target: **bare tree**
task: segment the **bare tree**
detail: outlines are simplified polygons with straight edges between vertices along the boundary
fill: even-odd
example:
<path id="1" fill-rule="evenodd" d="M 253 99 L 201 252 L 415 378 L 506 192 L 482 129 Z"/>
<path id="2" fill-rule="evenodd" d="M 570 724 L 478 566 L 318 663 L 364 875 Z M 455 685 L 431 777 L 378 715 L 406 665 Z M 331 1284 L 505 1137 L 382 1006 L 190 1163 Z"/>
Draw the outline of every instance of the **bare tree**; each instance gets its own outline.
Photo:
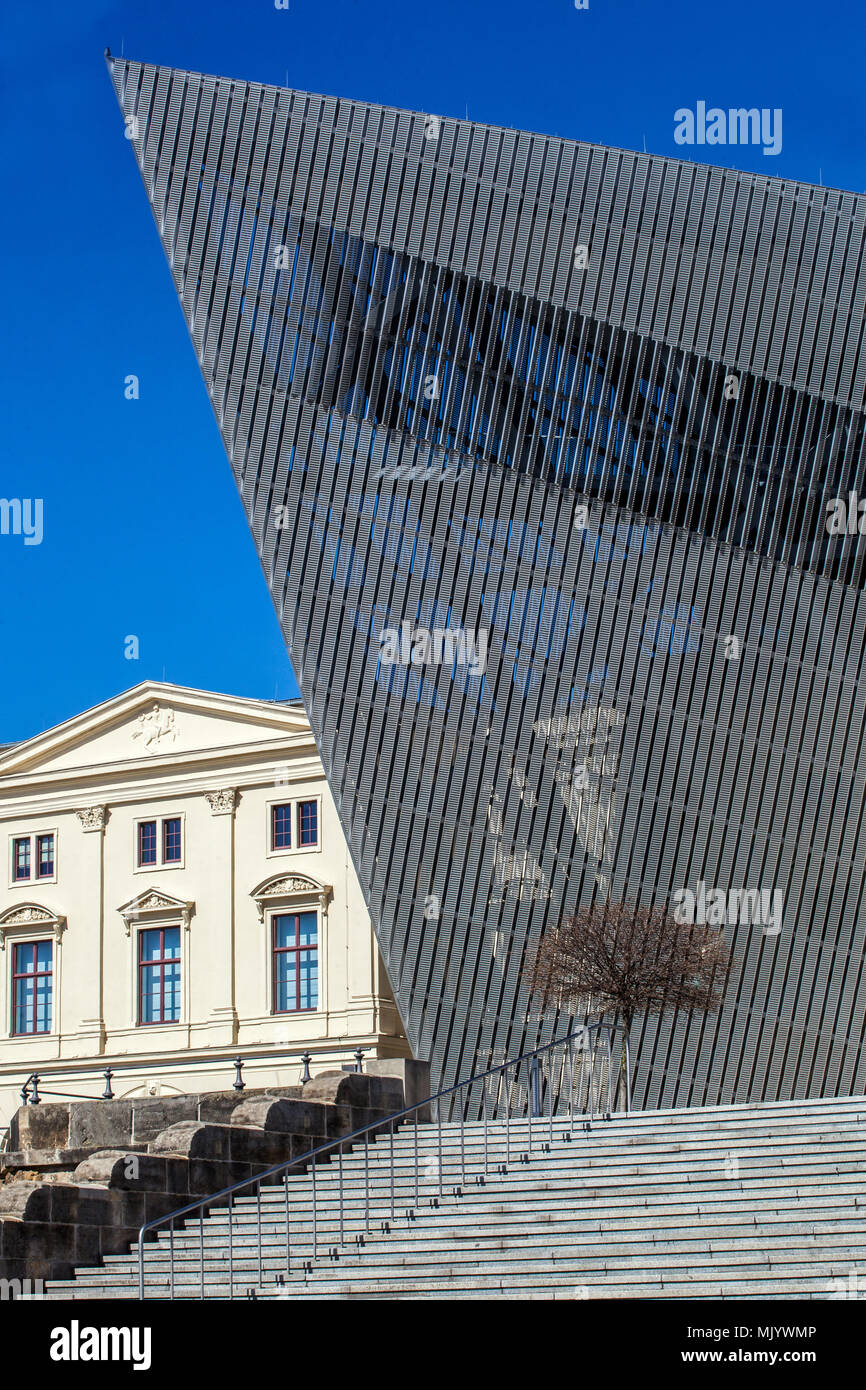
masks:
<path id="1" fill-rule="evenodd" d="M 671 1010 L 715 1012 L 720 1008 L 733 959 L 728 944 L 717 929 L 680 923 L 667 907 L 645 907 L 609 899 L 578 910 L 540 938 L 530 964 L 530 989 L 545 1009 L 552 1006 L 601 1014 L 618 1012 L 628 1035 L 636 1013 L 659 1014 Z M 625 1080 L 626 1056 L 624 1039 L 620 1069 Z"/>

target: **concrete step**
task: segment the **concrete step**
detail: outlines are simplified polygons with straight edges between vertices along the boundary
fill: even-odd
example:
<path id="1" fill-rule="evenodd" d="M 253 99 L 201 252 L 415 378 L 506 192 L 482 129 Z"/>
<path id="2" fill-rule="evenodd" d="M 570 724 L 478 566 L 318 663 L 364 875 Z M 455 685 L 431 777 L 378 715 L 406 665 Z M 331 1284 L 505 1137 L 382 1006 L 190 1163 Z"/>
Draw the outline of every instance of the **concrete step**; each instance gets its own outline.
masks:
<path id="1" fill-rule="evenodd" d="M 419 1276 L 445 1263 L 453 1270 L 480 1263 L 493 1270 L 514 1265 L 526 1269 L 554 1265 L 571 1267 L 589 1272 L 626 1267 L 655 1269 L 711 1266 L 719 1270 L 755 1266 L 779 1268 L 786 1265 L 821 1258 L 866 1267 L 866 1232 L 854 1243 L 847 1237 L 816 1237 L 810 1242 L 801 1236 L 773 1243 L 771 1252 L 756 1239 L 737 1241 L 667 1241 L 655 1243 L 617 1242 L 583 1247 L 577 1254 L 573 1242 L 563 1241 L 548 1243 L 487 1238 L 408 1245 L 398 1241 L 389 1249 L 369 1245 L 357 1254 L 350 1249 L 333 1262 L 334 1267 L 357 1269 L 358 1276 L 376 1280 L 390 1276 L 393 1271 L 413 1269 Z M 76 1284 L 113 1284 L 129 1279 L 130 1267 L 79 1272 Z M 262 1248 L 262 1271 L 272 1279 L 286 1271 L 285 1249 L 275 1242 Z M 235 1250 L 233 1262 L 237 1278 L 244 1272 L 258 1274 L 258 1249 L 251 1244 L 245 1249 Z M 228 1250 L 207 1249 L 204 1264 L 206 1281 L 225 1274 L 228 1264 Z M 191 1258 L 174 1260 L 174 1279 L 179 1283 L 198 1283 L 201 1267 L 198 1260 Z M 169 1278 L 169 1261 L 145 1266 L 149 1280 Z M 299 1269 L 302 1260 L 296 1249 L 290 1268 Z"/>
<path id="2" fill-rule="evenodd" d="M 775 1297 L 776 1290 L 829 1298 L 844 1291 L 852 1269 L 844 1260 L 739 1266 L 735 1271 L 708 1266 L 674 1266 L 662 1272 L 621 1265 L 593 1270 L 559 1261 L 545 1269 L 530 1270 L 519 1266 L 492 1270 L 485 1264 L 455 1266 L 453 1272 L 438 1268 L 421 1272 L 377 1271 L 373 1279 L 362 1278 L 356 1270 L 333 1265 L 317 1279 L 255 1290 L 258 1296 L 340 1297 L 346 1294 L 373 1299 L 411 1294 L 433 1296 L 458 1290 L 482 1289 L 506 1291 L 523 1287 L 566 1290 L 571 1298 L 580 1297 L 584 1288 L 591 1297 L 738 1297 L 751 1295 Z M 47 1291 L 48 1297 L 137 1297 L 137 1280 L 131 1277 L 124 1283 L 87 1290 L 76 1281 L 55 1282 Z M 256 1287 L 256 1271 L 235 1272 L 234 1297 Z M 230 1289 L 223 1269 L 222 1278 L 205 1284 L 206 1296 L 228 1298 Z M 200 1298 L 199 1280 L 175 1284 L 174 1298 Z M 169 1297 L 168 1279 L 146 1280 L 147 1297 Z M 865 1266 L 859 1270 L 860 1280 L 866 1277 Z"/>
<path id="3" fill-rule="evenodd" d="M 434 1298 L 438 1301 L 466 1300 L 473 1301 L 572 1301 L 584 1299 L 670 1299 L 695 1301 L 734 1298 L 739 1301 L 778 1301 L 834 1298 L 832 1278 L 786 1278 L 773 1276 L 768 1278 L 742 1281 L 733 1293 L 730 1284 L 722 1280 L 646 1285 L 637 1294 L 631 1280 L 608 1279 L 602 1284 L 577 1286 L 554 1279 L 531 1279 L 450 1281 L 420 1290 L 413 1282 L 394 1283 L 385 1290 L 372 1290 L 341 1282 L 295 1290 L 282 1290 L 277 1286 L 257 1290 L 254 1285 L 235 1285 L 234 1299 L 247 1298 L 249 1289 L 258 1300 L 293 1299 L 320 1301 L 360 1300 L 365 1301 L 419 1301 Z M 71 1284 L 57 1293 L 54 1285 L 43 1297 L 57 1301 L 137 1300 L 137 1287 L 84 1293 Z M 206 1286 L 205 1296 L 208 1301 L 230 1300 L 228 1284 Z M 147 1301 L 169 1301 L 166 1286 L 161 1290 L 148 1290 Z M 199 1290 L 176 1295 L 176 1301 L 200 1300 Z"/>
<path id="4" fill-rule="evenodd" d="M 579 1238 L 582 1244 L 623 1240 L 650 1244 L 662 1239 L 681 1240 L 761 1237 L 768 1240 L 850 1233 L 852 1238 L 861 1232 L 866 1233 L 866 1209 L 830 1220 L 792 1220 L 789 1212 L 773 1220 L 743 1213 L 714 1220 L 692 1220 L 679 1226 L 675 1220 L 663 1219 L 649 1225 L 636 1216 L 610 1221 L 580 1219 L 569 1213 L 560 1217 L 546 1216 L 528 1223 L 520 1211 L 509 1217 L 461 1211 L 455 1216 L 440 1208 L 436 1213 L 422 1212 L 412 1224 L 402 1219 L 392 1225 L 389 1241 L 393 1248 L 401 1229 L 416 1229 L 415 1242 L 424 1243 L 430 1230 L 429 1239 L 447 1243 L 482 1237 L 552 1241 Z M 174 1236 L 175 1259 L 192 1250 L 198 1258 L 199 1238 L 197 1230 Z M 290 1228 L 291 1243 L 298 1246 L 312 1244 L 312 1224 L 295 1222 Z M 262 1243 L 285 1246 L 285 1227 L 262 1225 Z M 257 1238 L 255 1224 L 233 1232 L 233 1249 Z M 227 1229 L 209 1229 L 211 1248 L 227 1249 Z M 148 1246 L 148 1264 L 167 1257 L 168 1241 L 162 1246 Z M 345 1227 L 350 1243 L 366 1230 L 362 1219 Z M 129 1262 L 129 1255 L 106 1255 L 105 1268 Z M 320 1244 L 334 1236 L 337 1227 L 317 1228 Z M 380 1231 L 371 1221 L 366 1245 L 379 1238 Z"/>
<path id="5" fill-rule="evenodd" d="M 641 1162 L 652 1157 L 665 1165 L 716 1162 L 730 1154 L 742 1162 L 760 1162 L 777 1157 L 784 1161 L 808 1155 L 822 1157 L 831 1152 L 861 1160 L 866 1156 L 866 1131 L 865 1127 L 838 1135 L 793 1136 L 789 1139 L 761 1135 L 748 1138 L 730 1139 L 714 1144 L 702 1141 L 666 1144 L 663 1140 L 595 1144 L 591 1137 L 575 1136 L 570 1142 L 556 1136 L 551 1147 L 547 1138 L 529 1150 L 524 1143 L 512 1143 L 510 1153 L 512 1163 L 525 1154 L 532 1161 L 544 1161 L 552 1166 L 572 1166 L 576 1161 L 586 1165 Z M 483 1142 L 466 1143 L 463 1155 L 458 1148 L 443 1145 L 441 1155 L 435 1143 L 418 1149 L 418 1167 L 427 1170 L 440 1164 L 450 1172 L 458 1172 L 462 1167 L 484 1168 L 485 1158 Z M 394 1170 L 407 1174 L 414 1171 L 415 1156 L 411 1146 L 394 1147 Z M 370 1173 L 390 1171 L 391 1163 L 387 1151 L 370 1149 L 366 1166 Z M 365 1167 L 363 1152 L 345 1153 L 342 1165 L 344 1176 L 363 1174 Z M 339 1181 L 339 1163 L 336 1159 L 327 1164 L 317 1166 L 316 1179 L 324 1185 Z M 488 1167 L 493 1167 L 507 1157 L 505 1144 L 490 1142 L 486 1149 Z M 309 1182 L 307 1174 L 288 1171 L 289 1185 Z"/>

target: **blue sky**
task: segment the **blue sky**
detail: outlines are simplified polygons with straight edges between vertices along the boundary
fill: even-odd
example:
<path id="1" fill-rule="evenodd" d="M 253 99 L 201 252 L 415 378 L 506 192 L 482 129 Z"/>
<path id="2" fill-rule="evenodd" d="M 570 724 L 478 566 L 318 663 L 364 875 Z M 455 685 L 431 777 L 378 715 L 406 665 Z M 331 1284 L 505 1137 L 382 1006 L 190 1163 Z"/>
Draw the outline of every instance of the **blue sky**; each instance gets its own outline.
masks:
<path id="1" fill-rule="evenodd" d="M 0 689 L 0 743 L 24 738 L 148 677 L 268 699 L 293 696 L 297 690 L 103 60 L 105 45 L 136 59 L 391 104 L 631 148 L 676 155 L 864 191 L 866 187 L 862 6 L 742 0 L 706 7 L 691 0 L 593 0 L 580 12 L 571 0 L 436 0 L 290 0 L 287 12 L 268 0 L 71 4 L 49 2 L 11 8 L 4 19 L 0 109 L 6 211 L 2 221 L 4 328 L 0 350 L 3 436 L 0 496 L 44 499 L 42 544 L 26 546 L 22 536 L 0 535 L 0 628 L 5 678 Z M 757 146 L 686 150 L 674 144 L 674 110 L 706 104 L 783 109 L 782 153 L 767 158 Z M 126 402 L 122 383 L 129 372 L 141 378 L 140 400 Z M 139 660 L 124 658 L 125 637 L 139 638 Z"/>

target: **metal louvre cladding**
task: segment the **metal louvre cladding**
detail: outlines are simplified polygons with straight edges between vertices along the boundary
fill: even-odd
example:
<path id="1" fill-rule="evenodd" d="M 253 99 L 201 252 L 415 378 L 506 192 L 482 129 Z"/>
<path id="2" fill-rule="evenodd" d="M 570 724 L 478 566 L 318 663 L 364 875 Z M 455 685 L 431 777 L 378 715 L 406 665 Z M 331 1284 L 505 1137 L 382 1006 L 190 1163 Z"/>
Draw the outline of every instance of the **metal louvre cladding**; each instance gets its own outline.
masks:
<path id="1" fill-rule="evenodd" d="M 568 1019 L 536 1013 L 520 977 L 533 940 L 577 905 L 611 893 L 654 904 L 696 884 L 782 892 L 782 930 L 729 925 L 737 961 L 720 1015 L 637 1020 L 635 1102 L 645 1106 L 692 1105 L 860 1092 L 864 1081 L 864 646 L 866 543 L 860 534 L 827 534 L 827 499 L 864 490 L 864 199 L 853 194 L 471 123 L 111 59 L 111 75 L 408 1036 L 443 1086 L 565 1031 Z"/>

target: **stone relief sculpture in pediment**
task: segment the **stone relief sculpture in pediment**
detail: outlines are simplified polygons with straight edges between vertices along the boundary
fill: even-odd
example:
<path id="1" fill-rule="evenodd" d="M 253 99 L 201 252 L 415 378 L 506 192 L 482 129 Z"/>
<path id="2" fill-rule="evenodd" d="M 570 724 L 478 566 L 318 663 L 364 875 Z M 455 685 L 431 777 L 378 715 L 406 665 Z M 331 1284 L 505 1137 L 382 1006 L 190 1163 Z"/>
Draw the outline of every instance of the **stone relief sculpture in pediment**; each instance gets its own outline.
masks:
<path id="1" fill-rule="evenodd" d="M 178 737 L 175 710 L 154 704 L 150 711 L 138 717 L 137 726 L 132 733 L 132 739 L 143 739 L 142 746 L 146 749 L 172 744 Z"/>
<path id="2" fill-rule="evenodd" d="M 65 916 L 58 914 L 39 904 L 31 903 L 22 903 L 9 908 L 0 915 L 0 950 L 5 950 L 7 934 L 17 928 L 31 930 L 43 927 L 50 928 L 53 932 L 55 938 L 59 943 L 67 924 Z"/>

